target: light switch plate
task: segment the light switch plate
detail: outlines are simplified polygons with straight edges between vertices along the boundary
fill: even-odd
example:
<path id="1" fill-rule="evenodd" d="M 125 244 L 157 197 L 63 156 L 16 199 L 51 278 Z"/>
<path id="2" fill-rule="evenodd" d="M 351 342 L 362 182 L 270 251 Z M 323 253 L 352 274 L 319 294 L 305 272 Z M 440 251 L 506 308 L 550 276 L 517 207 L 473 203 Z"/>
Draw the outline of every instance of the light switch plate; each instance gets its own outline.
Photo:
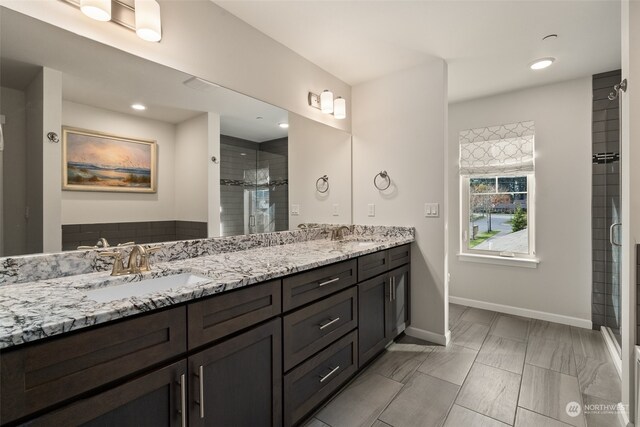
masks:
<path id="1" fill-rule="evenodd" d="M 427 217 L 439 217 L 439 204 L 437 203 L 425 203 L 424 206 L 424 216 Z"/>
<path id="2" fill-rule="evenodd" d="M 375 204 L 368 204 L 368 216 L 371 217 L 375 217 Z"/>
<path id="3" fill-rule="evenodd" d="M 300 213 L 300 206 L 297 204 L 292 204 L 291 207 L 291 215 L 294 216 L 298 216 Z"/>
<path id="4" fill-rule="evenodd" d="M 333 204 L 332 209 L 332 215 L 335 216 L 339 216 L 339 204 Z"/>

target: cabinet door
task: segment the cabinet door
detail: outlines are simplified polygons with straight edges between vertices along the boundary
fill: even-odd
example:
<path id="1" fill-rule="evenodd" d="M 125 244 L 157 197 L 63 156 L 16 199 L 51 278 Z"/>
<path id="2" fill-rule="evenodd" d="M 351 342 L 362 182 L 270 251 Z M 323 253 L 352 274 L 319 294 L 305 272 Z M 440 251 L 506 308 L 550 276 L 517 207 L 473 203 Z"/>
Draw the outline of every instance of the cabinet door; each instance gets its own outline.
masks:
<path id="1" fill-rule="evenodd" d="M 382 350 L 391 339 L 391 332 L 390 323 L 387 319 L 389 318 L 391 307 L 391 295 L 389 275 L 385 274 L 358 284 L 358 339 L 359 367 L 363 366 L 373 357 Z"/>
<path id="2" fill-rule="evenodd" d="M 390 338 L 393 339 L 399 334 L 403 332 L 410 323 L 410 314 L 409 295 L 410 289 L 409 285 L 410 269 L 409 265 L 390 271 L 389 275 L 392 293 L 390 306 L 391 308 L 388 319 L 390 332 Z"/>
<path id="3" fill-rule="evenodd" d="M 186 427 L 186 413 L 182 413 L 182 404 L 186 405 L 186 372 L 187 366 L 186 359 L 91 397 L 86 398 L 30 421 L 24 424 L 30 426 L 69 426 L 73 425 L 87 427 L 109 426 L 128 427 L 175 427 L 179 426 Z"/>
<path id="4" fill-rule="evenodd" d="M 191 426 L 231 426 L 236 427 L 249 426 L 280 426 L 282 422 L 282 370 L 281 347 L 281 319 L 275 319 L 269 322 L 220 343 L 189 358 L 190 404 L 189 418 Z"/>

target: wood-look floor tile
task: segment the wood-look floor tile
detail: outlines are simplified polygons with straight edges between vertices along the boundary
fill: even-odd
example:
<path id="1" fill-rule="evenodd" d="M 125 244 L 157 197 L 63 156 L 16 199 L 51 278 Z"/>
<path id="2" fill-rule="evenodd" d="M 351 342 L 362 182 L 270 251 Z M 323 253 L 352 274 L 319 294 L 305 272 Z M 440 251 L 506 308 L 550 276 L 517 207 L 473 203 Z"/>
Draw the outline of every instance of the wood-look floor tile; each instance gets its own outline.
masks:
<path id="1" fill-rule="evenodd" d="M 482 323 L 487 325 L 491 325 L 497 313 L 492 311 L 470 307 L 464 311 L 459 320 L 463 321 L 475 323 Z"/>
<path id="2" fill-rule="evenodd" d="M 601 332 L 583 328 L 571 327 L 572 342 L 574 353 L 576 357 L 581 356 L 599 360 L 605 362 L 611 360 Z"/>
<path id="3" fill-rule="evenodd" d="M 304 427 L 331 427 L 314 417 L 305 424 L 304 423 Z"/>
<path id="4" fill-rule="evenodd" d="M 390 425 L 383 422 L 379 420 L 376 420 L 372 425 L 371 427 L 391 427 Z"/>
<path id="5" fill-rule="evenodd" d="M 515 427 L 567 427 L 571 425 L 564 423 L 560 421 L 528 410 L 521 407 L 518 407 L 516 418 Z"/>
<path id="6" fill-rule="evenodd" d="M 409 380 L 405 386 L 379 417 L 380 420 L 396 427 L 441 426 L 457 394 L 459 387 L 443 380 L 416 372 Z"/>
<path id="7" fill-rule="evenodd" d="M 529 326 L 529 320 L 524 318 L 513 316 L 503 315 L 499 315 L 492 325 L 489 334 L 514 340 L 525 342 L 527 341 Z"/>
<path id="8" fill-rule="evenodd" d="M 619 425 L 618 416 L 617 403 L 587 395 L 583 395 L 584 411 L 588 427 L 610 427 Z"/>
<path id="9" fill-rule="evenodd" d="M 572 417 L 568 415 L 566 409 L 568 404 L 572 401 L 582 405 L 582 401 L 577 378 L 569 375 L 531 365 L 525 363 L 518 405 L 525 408 L 572 425 L 583 427 L 585 423 L 583 415 Z"/>
<path id="10" fill-rule="evenodd" d="M 430 347 L 427 351 L 425 346 L 420 346 L 413 344 L 401 344 L 395 343 L 387 349 L 384 354 L 375 361 L 368 370 L 368 372 L 374 372 L 398 382 L 405 383 L 406 381 L 428 356 L 431 351 Z"/>
<path id="11" fill-rule="evenodd" d="M 611 361 L 604 362 L 599 360 L 576 356 L 576 364 L 581 393 L 609 401 L 619 402 L 621 399 L 621 381 L 616 369 Z"/>
<path id="12" fill-rule="evenodd" d="M 573 376 L 577 375 L 571 342 L 570 341 L 564 342 L 547 339 L 540 336 L 530 336 L 528 344 L 526 362 L 539 367 L 552 370 Z"/>
<path id="13" fill-rule="evenodd" d="M 480 323 L 474 323 L 462 320 L 461 319 L 451 331 L 451 342 L 454 344 L 474 349 L 475 350 L 479 350 L 490 328 L 489 325 Z"/>
<path id="14" fill-rule="evenodd" d="M 477 357 L 476 362 L 502 369 L 518 374 L 522 373 L 527 345 L 526 343 L 498 336 L 494 336 L 490 334 L 485 341 Z"/>
<path id="15" fill-rule="evenodd" d="M 479 413 L 509 424 L 514 422 L 521 375 L 477 363 L 474 363 L 464 383 L 456 400 L 456 404 Z"/>
<path id="16" fill-rule="evenodd" d="M 571 330 L 570 326 L 552 322 L 544 321 L 545 320 L 531 319 L 529 336 L 536 336 L 558 341 L 567 342 L 571 342 Z"/>
<path id="17" fill-rule="evenodd" d="M 457 304 L 449 303 L 449 328 L 451 328 L 455 325 L 462 315 L 467 308 L 466 306 L 459 305 Z"/>
<path id="18" fill-rule="evenodd" d="M 482 427 L 506 427 L 510 425 L 496 420 L 492 418 L 490 418 L 468 409 L 454 404 L 445 422 L 444 427 L 461 427 L 465 426 Z"/>
<path id="19" fill-rule="evenodd" d="M 347 427 L 364 426 L 369 427 L 378 417 L 387 405 L 402 388 L 402 384 L 377 374 L 367 372 L 359 377 L 314 416 L 321 421 L 333 427 Z"/>
<path id="20" fill-rule="evenodd" d="M 458 385 L 462 385 L 477 355 L 477 351 L 475 350 L 453 344 L 446 347 L 439 347 L 432 351 L 418 369 L 421 372 Z"/>

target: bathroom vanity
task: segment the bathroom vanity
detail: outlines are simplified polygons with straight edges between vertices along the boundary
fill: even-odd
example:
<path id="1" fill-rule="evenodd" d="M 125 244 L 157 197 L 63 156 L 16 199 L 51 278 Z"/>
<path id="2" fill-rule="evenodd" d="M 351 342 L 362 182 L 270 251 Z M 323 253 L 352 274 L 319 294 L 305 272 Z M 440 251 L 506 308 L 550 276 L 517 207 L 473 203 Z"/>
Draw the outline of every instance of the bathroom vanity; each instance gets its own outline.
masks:
<path id="1" fill-rule="evenodd" d="M 240 426 L 297 425 L 386 347 L 410 323 L 409 304 L 410 244 L 413 240 L 413 229 L 395 232 L 351 236 L 342 241 L 332 241 L 322 234 L 310 240 L 282 244 L 277 233 L 264 234 L 277 244 L 162 262 L 164 257 L 176 257 L 170 249 L 160 253 L 151 275 L 113 278 L 102 272 L 0 286 L 0 306 L 6 314 L 0 316 L 0 393 L 1 425 L 27 424 L 32 425 Z M 166 277 L 187 272 L 208 280 L 139 296 L 104 302 L 91 301 L 91 291 L 97 287 L 141 285 L 147 277 Z M 285 232 L 303 234 L 309 231 Z"/>

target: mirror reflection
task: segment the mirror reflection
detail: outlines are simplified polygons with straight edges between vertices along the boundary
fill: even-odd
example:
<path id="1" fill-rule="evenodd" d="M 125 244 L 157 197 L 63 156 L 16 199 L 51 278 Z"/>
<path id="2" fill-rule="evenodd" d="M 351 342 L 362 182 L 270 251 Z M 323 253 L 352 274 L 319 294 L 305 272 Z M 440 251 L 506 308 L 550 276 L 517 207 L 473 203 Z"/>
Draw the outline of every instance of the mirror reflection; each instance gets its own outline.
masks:
<path id="1" fill-rule="evenodd" d="M 3 136 L 0 151 L 0 257 L 130 243 L 145 243 L 286 230 L 304 222 L 350 222 L 350 135 L 193 76 L 117 50 L 4 8 L 0 8 L 0 110 Z M 306 176 L 312 164 L 319 169 L 312 172 L 320 176 L 335 168 L 348 180 L 334 183 L 332 189 L 340 205 L 325 197 L 318 199 L 315 194 L 315 176 Z M 155 159 L 139 158 L 137 140 L 154 143 Z M 296 166 L 290 162 L 289 118 L 296 124 Z M 337 160 L 316 147 L 323 143 L 339 145 L 345 154 Z M 305 204 L 291 218 L 288 211 L 291 191 Z M 74 141 L 64 135 L 63 129 L 79 130 L 83 134 Z M 151 183 L 151 175 L 157 179 L 155 191 L 133 191 Z M 74 189 L 63 188 L 62 176 L 72 181 Z M 326 208 L 312 205 L 318 201 L 326 201 Z M 63 150 L 65 145 L 76 144 L 73 149 Z M 303 147 L 309 140 L 314 149 Z M 298 188 L 289 188 L 299 180 Z"/>

